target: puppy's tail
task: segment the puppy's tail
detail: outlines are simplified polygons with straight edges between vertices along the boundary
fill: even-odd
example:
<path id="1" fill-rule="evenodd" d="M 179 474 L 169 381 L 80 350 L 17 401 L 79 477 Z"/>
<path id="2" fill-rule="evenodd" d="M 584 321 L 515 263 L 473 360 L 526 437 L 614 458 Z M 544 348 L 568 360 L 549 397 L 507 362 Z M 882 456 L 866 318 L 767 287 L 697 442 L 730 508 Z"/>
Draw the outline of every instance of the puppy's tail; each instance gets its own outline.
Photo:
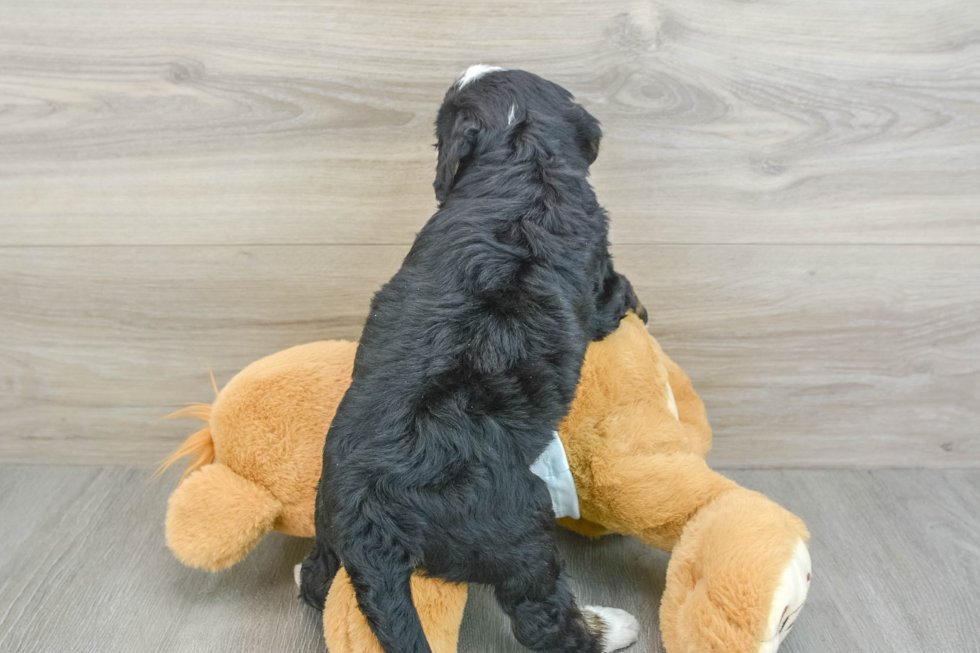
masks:
<path id="1" fill-rule="evenodd" d="M 182 458 L 193 455 L 194 457 L 180 478 L 181 482 L 189 474 L 214 461 L 215 455 L 214 445 L 209 425 L 206 426 L 192 435 L 175 451 L 171 454 L 159 465 L 152 478 L 157 479 L 170 467 Z M 184 408 L 168 415 L 163 419 L 171 419 L 179 417 L 196 417 L 209 423 L 211 408 L 211 404 L 196 404 Z"/>
<path id="2" fill-rule="evenodd" d="M 396 555 L 387 556 L 382 554 L 371 560 L 367 560 L 367 556 L 356 555 L 356 564 L 345 560 L 345 565 L 355 588 L 359 605 L 383 650 L 410 653 L 432 653 L 417 610 L 413 601 L 411 584 L 412 568 L 405 560 L 396 560 Z"/>

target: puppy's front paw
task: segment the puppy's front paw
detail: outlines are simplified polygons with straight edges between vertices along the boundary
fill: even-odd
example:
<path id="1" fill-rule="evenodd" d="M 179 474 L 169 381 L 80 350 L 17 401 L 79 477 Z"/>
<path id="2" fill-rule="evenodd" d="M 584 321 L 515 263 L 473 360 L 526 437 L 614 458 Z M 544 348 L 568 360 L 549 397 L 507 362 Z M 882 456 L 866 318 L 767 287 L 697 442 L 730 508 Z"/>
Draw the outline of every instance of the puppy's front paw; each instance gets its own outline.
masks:
<path id="1" fill-rule="evenodd" d="M 301 575 L 302 563 L 299 563 L 294 566 L 293 575 L 295 583 L 298 589 L 301 588 Z"/>
<path id="2" fill-rule="evenodd" d="M 639 632 L 639 625 L 636 619 L 626 611 L 614 608 L 597 606 L 585 606 L 582 611 L 591 630 L 600 634 L 603 645 L 603 653 L 609 653 L 629 646 L 637 640 Z"/>
<path id="3" fill-rule="evenodd" d="M 766 629 L 758 653 L 775 653 L 792 628 L 804 605 L 810 585 L 811 575 L 811 561 L 807 547 L 801 540 L 797 545 L 792 559 L 783 572 L 779 586 L 774 594 Z"/>

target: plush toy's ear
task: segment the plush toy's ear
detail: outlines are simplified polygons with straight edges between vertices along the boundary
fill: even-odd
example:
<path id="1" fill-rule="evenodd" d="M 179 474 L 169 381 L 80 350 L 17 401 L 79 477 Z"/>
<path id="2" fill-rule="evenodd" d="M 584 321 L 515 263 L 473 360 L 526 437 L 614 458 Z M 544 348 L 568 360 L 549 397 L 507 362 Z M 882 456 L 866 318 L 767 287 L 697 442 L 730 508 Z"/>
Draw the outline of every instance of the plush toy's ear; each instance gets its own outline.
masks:
<path id="1" fill-rule="evenodd" d="M 460 111 L 456 115 L 445 118 L 441 116 L 437 125 L 437 137 L 438 159 L 435 180 L 433 184 L 437 201 L 443 202 L 454 185 L 461 165 L 465 166 L 467 157 L 473 154 L 476 148 L 479 131 L 479 124 Z"/>
<path id="2" fill-rule="evenodd" d="M 189 566 L 213 572 L 230 567 L 245 557 L 271 529 L 282 505 L 268 490 L 237 474 L 225 465 L 213 463 L 193 473 L 179 485 L 169 500 L 166 522 L 166 537 L 168 546 L 179 560 Z"/>

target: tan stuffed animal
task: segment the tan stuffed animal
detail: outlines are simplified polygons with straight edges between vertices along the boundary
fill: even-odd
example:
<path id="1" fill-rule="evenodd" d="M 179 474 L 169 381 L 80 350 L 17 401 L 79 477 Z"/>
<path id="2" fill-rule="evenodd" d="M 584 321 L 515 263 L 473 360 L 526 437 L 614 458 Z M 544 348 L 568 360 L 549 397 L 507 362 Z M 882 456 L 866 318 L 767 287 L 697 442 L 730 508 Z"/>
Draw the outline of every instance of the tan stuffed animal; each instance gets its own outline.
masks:
<path id="1" fill-rule="evenodd" d="M 604 340 L 589 346 L 574 404 L 559 429 L 575 482 L 582 520 L 562 519 L 559 524 L 585 535 L 627 534 L 672 553 L 660 613 L 663 640 L 668 653 L 774 653 L 798 616 L 810 583 L 810 562 L 806 544 L 809 536 L 802 521 L 764 496 L 745 489 L 709 469 L 703 457 L 712 444 L 703 405 L 683 371 L 666 356 L 638 318 L 630 315 Z M 270 529 L 307 537 L 314 536 L 314 504 L 325 434 L 350 380 L 356 343 L 332 341 L 299 346 L 256 361 L 231 380 L 211 406 L 194 406 L 178 414 L 194 414 L 208 420 L 208 426 L 190 438 L 165 464 L 195 453 L 190 475 L 171 496 L 167 517 L 167 544 L 184 564 L 216 572 L 241 560 Z M 419 576 L 413 578 L 413 596 L 433 653 L 455 653 L 466 596 L 466 587 Z M 332 584 L 323 615 L 325 637 L 330 653 L 376 653 L 382 651 L 358 609 L 348 577 L 342 568 Z"/>

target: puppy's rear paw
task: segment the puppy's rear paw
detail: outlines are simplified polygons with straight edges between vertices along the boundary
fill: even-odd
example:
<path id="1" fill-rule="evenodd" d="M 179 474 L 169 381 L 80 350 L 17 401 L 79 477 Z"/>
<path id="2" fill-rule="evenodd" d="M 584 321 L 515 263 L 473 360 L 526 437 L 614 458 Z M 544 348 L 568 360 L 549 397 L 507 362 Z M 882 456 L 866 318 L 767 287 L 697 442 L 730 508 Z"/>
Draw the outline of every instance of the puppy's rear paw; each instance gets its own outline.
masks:
<path id="1" fill-rule="evenodd" d="M 603 645 L 603 653 L 609 653 L 629 646 L 637 640 L 639 632 L 639 624 L 633 616 L 624 610 L 613 608 L 597 606 L 586 606 L 581 610 L 592 630 L 600 634 Z"/>

